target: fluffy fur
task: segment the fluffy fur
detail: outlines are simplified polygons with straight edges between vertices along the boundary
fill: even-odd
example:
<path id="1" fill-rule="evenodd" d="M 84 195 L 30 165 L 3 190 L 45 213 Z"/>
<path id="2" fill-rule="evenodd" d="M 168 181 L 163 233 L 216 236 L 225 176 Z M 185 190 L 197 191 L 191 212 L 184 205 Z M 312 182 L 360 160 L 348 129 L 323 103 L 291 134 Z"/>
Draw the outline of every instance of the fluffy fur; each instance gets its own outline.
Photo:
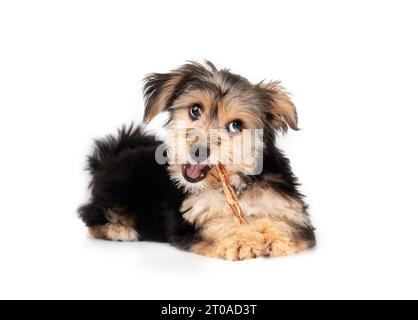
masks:
<path id="1" fill-rule="evenodd" d="M 91 200 L 79 209 L 80 216 L 94 237 L 110 240 L 143 240 L 168 242 L 178 247 L 208 256 L 232 260 L 239 260 L 262 256 L 283 256 L 313 247 L 315 243 L 314 229 L 310 222 L 302 195 L 298 192 L 296 179 L 291 170 L 289 161 L 276 146 L 276 131 L 286 132 L 287 128 L 297 129 L 297 117 L 296 110 L 288 95 L 278 82 L 252 84 L 246 79 L 227 70 L 218 70 L 211 62 L 205 64 L 189 63 L 169 73 L 148 75 L 145 80 L 144 93 L 146 103 L 144 117 L 145 124 L 162 111 L 168 111 L 170 116 L 166 126 L 170 138 L 165 141 L 156 141 L 155 137 L 145 134 L 141 127 L 130 126 L 122 128 L 117 135 L 96 141 L 94 151 L 88 160 L 91 176 Z M 245 174 L 243 164 L 227 164 L 233 185 L 238 194 L 240 204 L 248 216 L 249 224 L 241 225 L 235 221 L 223 196 L 220 182 L 213 169 L 200 182 L 191 182 L 185 179 L 184 166 L 190 159 L 176 159 L 172 144 L 186 141 L 190 130 L 197 129 L 207 133 L 214 128 L 225 128 L 231 121 L 239 119 L 244 129 L 264 129 L 261 137 L 263 168 L 260 174 L 254 175 Z M 208 165 L 216 165 L 216 155 L 231 160 L 231 151 L 221 150 L 222 143 L 228 141 L 232 147 L 240 143 L 240 134 L 232 135 L 222 131 L 204 146 L 211 152 L 205 160 Z M 167 148 L 168 164 L 160 165 L 155 160 L 155 151 L 163 145 Z M 202 108 L 198 120 L 190 117 L 190 107 L 197 104 Z M 187 152 L 193 148 L 193 143 L 187 142 L 182 146 Z"/>

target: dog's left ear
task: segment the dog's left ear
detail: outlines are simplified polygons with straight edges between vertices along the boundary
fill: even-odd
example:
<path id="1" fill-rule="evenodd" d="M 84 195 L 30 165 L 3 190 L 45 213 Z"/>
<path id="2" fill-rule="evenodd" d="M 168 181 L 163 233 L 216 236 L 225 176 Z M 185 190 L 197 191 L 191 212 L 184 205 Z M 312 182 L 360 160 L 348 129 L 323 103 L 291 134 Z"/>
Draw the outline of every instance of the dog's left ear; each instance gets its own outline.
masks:
<path id="1" fill-rule="evenodd" d="M 274 126 L 279 129 L 286 131 L 288 127 L 292 128 L 294 130 L 298 130 L 298 117 L 296 109 L 294 105 L 289 96 L 289 93 L 281 86 L 280 82 L 276 82 L 262 83 L 259 85 L 266 90 L 272 99 L 272 104 L 271 108 L 270 113 L 273 119 L 272 121 Z"/>
<path id="2" fill-rule="evenodd" d="M 181 78 L 180 74 L 174 72 L 170 73 L 152 73 L 145 77 L 144 82 L 144 90 L 143 90 L 145 101 L 145 106 L 144 115 L 143 119 L 144 123 L 148 123 L 159 113 L 167 108 L 170 101 L 174 93 L 176 86 L 180 82 Z"/>

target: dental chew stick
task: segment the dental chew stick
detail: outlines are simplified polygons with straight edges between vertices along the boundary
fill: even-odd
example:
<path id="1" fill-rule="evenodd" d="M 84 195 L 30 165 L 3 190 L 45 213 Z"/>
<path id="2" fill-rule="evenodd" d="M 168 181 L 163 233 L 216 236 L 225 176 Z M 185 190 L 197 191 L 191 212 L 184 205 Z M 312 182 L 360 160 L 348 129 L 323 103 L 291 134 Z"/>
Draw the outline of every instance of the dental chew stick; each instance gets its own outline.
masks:
<path id="1" fill-rule="evenodd" d="M 216 165 L 216 169 L 221 181 L 225 197 L 231 209 L 234 216 L 238 218 L 241 224 L 246 224 L 248 223 L 244 213 L 238 202 L 238 198 L 229 181 L 228 174 L 227 170 L 223 164 Z"/>

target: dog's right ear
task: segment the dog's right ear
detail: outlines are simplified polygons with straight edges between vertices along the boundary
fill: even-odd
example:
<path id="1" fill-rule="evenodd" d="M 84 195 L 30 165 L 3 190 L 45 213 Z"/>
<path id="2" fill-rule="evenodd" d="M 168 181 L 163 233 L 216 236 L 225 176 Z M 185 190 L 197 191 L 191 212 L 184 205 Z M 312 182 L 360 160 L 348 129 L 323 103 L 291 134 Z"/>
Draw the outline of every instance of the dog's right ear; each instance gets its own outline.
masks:
<path id="1" fill-rule="evenodd" d="M 159 113 L 167 108 L 170 101 L 174 93 L 175 89 L 181 78 L 180 74 L 172 73 L 166 73 L 162 74 L 158 73 L 153 73 L 146 76 L 144 80 L 144 90 L 143 90 L 145 101 L 145 106 L 144 115 L 143 119 L 144 123 L 148 123 Z"/>

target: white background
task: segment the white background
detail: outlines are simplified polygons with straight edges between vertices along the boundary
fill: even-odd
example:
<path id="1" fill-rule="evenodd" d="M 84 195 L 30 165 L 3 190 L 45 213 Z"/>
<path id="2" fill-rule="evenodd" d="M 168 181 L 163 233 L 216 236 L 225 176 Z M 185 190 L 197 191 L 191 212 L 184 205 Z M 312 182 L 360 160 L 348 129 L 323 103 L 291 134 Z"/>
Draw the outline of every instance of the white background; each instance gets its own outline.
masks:
<path id="1" fill-rule="evenodd" d="M 0 298 L 230 298 L 234 299 L 325 298 L 418 298 L 417 174 L 418 58 L 417 34 L 418 26 L 416 1 L 211 1 L 1 1 L 0 9 Z M 89 239 L 75 209 L 88 198 L 85 157 L 91 149 L 92 139 L 114 132 L 122 124 L 140 120 L 142 113 L 141 80 L 148 72 L 165 72 L 191 59 L 201 61 L 208 58 L 220 67 L 228 67 L 254 81 L 279 78 L 291 93 L 299 111 L 301 132 L 291 132 L 280 141 L 302 183 L 318 235 L 318 249 L 289 258 L 263 259 L 234 263 L 210 259 L 179 251 L 167 245 L 151 243 L 113 243 Z"/>

